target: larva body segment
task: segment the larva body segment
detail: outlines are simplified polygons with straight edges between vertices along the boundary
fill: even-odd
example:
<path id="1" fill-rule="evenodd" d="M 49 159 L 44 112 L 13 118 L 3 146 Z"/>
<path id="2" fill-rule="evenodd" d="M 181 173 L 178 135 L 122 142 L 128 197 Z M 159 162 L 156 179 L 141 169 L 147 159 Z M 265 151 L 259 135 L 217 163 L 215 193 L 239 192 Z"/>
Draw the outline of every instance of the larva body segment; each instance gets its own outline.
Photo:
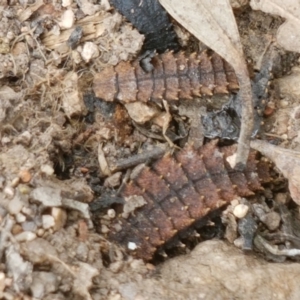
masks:
<path id="1" fill-rule="evenodd" d="M 128 250 L 128 246 L 131 242 L 136 248 L 132 253 L 137 257 L 146 260 L 151 260 L 155 252 L 179 233 L 189 229 L 194 224 L 210 212 L 228 203 L 238 196 L 245 197 L 252 195 L 256 192 L 263 189 L 261 183 L 270 182 L 269 167 L 266 162 L 256 160 L 256 151 L 250 153 L 246 169 L 242 172 L 232 169 L 226 159 L 236 151 L 236 146 L 231 146 L 218 148 L 214 140 L 197 150 L 191 147 L 186 147 L 173 155 L 168 154 L 154 163 L 151 168 L 146 167 L 130 182 L 121 190 L 121 195 L 125 200 L 133 196 L 142 196 L 147 203 L 138 208 L 127 218 L 120 216 L 116 218 L 110 229 L 109 239 L 118 243 Z"/>
<path id="2" fill-rule="evenodd" d="M 238 89 L 238 82 L 234 72 L 231 66 L 219 56 L 215 53 L 210 56 L 205 51 L 199 54 L 194 53 L 187 56 L 182 52 L 177 53 L 169 52 L 153 57 L 151 61 L 154 69 L 150 72 L 145 72 L 141 67 L 138 60 L 132 63 L 128 62 L 121 62 L 116 67 L 111 66 L 96 74 L 93 83 L 93 89 L 97 97 L 107 101 L 112 101 L 117 100 L 125 103 L 137 101 L 159 101 L 163 99 L 170 101 L 181 99 L 191 99 L 195 96 L 219 94 L 227 93 Z"/>

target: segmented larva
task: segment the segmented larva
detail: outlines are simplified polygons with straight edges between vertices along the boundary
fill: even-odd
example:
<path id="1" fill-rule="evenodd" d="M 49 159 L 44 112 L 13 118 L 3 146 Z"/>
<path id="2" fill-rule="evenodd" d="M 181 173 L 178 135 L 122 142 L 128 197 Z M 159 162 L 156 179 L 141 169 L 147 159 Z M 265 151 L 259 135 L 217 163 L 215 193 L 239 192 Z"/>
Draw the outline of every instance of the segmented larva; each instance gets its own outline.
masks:
<path id="1" fill-rule="evenodd" d="M 116 217 L 110 228 L 109 239 L 118 243 L 131 251 L 137 257 L 146 260 L 151 260 L 155 252 L 179 233 L 187 229 L 209 213 L 227 204 L 238 196 L 243 197 L 251 196 L 255 192 L 263 189 L 261 184 L 270 181 L 269 166 L 264 160 L 257 160 L 255 151 L 250 152 L 246 168 L 242 172 L 232 169 L 226 159 L 236 152 L 236 146 L 217 147 L 215 140 L 197 150 L 189 146 L 172 155 L 168 154 L 158 160 L 151 167 L 144 167 L 137 176 L 122 189 L 120 196 L 126 199 L 131 196 L 142 196 L 147 203 L 138 208 L 127 218 L 120 216 Z M 129 245 L 134 245 L 133 249 Z"/>
<path id="2" fill-rule="evenodd" d="M 153 57 L 151 61 L 154 70 L 145 73 L 138 61 L 132 62 L 121 62 L 116 67 L 111 66 L 106 68 L 101 72 L 95 75 L 93 85 L 93 89 L 97 97 L 107 101 L 112 101 L 117 100 L 125 103 L 137 101 L 159 101 L 163 99 L 170 101 L 181 99 L 190 99 L 204 95 L 222 94 L 237 90 L 239 86 L 236 76 L 231 66 L 218 55 L 214 53 L 210 57 L 206 51 L 199 54 L 194 53 L 187 56 L 182 52 L 177 53 L 169 52 Z"/>

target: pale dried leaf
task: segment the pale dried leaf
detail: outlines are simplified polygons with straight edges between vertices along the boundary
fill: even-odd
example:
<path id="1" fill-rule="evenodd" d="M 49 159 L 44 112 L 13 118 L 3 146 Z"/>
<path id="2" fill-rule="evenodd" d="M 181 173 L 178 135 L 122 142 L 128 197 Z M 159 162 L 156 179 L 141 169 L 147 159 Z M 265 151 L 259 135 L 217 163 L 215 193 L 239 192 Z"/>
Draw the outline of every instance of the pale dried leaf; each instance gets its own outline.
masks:
<path id="1" fill-rule="evenodd" d="M 274 162 L 276 166 L 288 180 L 290 193 L 294 201 L 300 206 L 300 152 L 282 148 L 277 146 L 272 145 L 267 142 L 259 140 L 255 140 L 251 142 L 251 147 L 260 152 Z"/>
<path id="2" fill-rule="evenodd" d="M 287 20 L 280 27 L 277 32 L 277 42 L 283 47 L 287 50 L 291 51 L 300 52 L 300 0 L 284 0 L 286 1 L 278 0 L 251 0 L 250 4 L 253 10 L 261 10 L 267 13 L 278 15 Z"/>
<path id="3" fill-rule="evenodd" d="M 142 102 L 131 102 L 133 103 L 129 103 L 125 104 L 125 106 L 129 115 L 135 122 L 139 124 L 143 124 L 149 121 L 159 114 L 159 109 L 155 106 L 151 106 L 146 104 Z"/>
<path id="4" fill-rule="evenodd" d="M 206 0 L 197 1 L 191 0 L 182 1 L 178 0 L 161 0 L 159 1 L 172 17 L 202 42 L 204 43 L 229 62 L 234 68 L 239 66 L 239 60 L 243 60 L 243 52 L 237 27 L 229 0 L 218 0 L 214 1 Z"/>

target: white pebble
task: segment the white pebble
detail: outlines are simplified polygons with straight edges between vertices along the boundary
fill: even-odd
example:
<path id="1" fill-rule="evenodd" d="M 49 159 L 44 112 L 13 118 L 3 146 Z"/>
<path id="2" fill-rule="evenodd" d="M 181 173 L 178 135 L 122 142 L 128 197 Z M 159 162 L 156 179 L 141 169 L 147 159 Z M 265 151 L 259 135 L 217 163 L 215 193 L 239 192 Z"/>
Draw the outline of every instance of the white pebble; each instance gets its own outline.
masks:
<path id="1" fill-rule="evenodd" d="M 4 191 L 4 193 L 7 197 L 11 198 L 13 197 L 15 192 L 13 188 L 8 186 L 6 188 L 5 186 L 3 193 Z"/>
<path id="2" fill-rule="evenodd" d="M 62 0 L 62 5 L 63 7 L 67 7 L 71 5 L 72 4 L 72 0 Z"/>
<path id="3" fill-rule="evenodd" d="M 235 206 L 239 205 L 240 201 L 239 199 L 233 199 L 230 203 L 232 207 L 237 207 Z"/>
<path id="4" fill-rule="evenodd" d="M 99 50 L 98 46 L 92 42 L 86 42 L 83 47 L 81 54 L 82 59 L 86 62 L 88 62 L 93 58 L 94 58 L 98 57 L 100 53 Z"/>
<path id="5" fill-rule="evenodd" d="M 235 153 L 232 155 L 227 157 L 226 160 L 228 162 L 232 169 L 233 168 L 235 167 L 236 159 L 236 153 Z"/>
<path id="6" fill-rule="evenodd" d="M 21 213 L 17 213 L 19 214 L 16 214 L 16 219 L 17 223 L 22 223 L 26 220 L 26 216 Z"/>
<path id="7" fill-rule="evenodd" d="M 244 244 L 244 239 L 242 237 L 238 237 L 240 238 L 235 239 L 233 243 L 234 243 L 234 245 L 238 248 L 242 248 Z"/>
<path id="8" fill-rule="evenodd" d="M 62 14 L 61 18 L 61 22 L 59 22 L 59 27 L 60 25 L 61 29 L 67 29 L 71 28 L 74 24 L 75 20 L 75 16 L 73 11 L 69 9 Z"/>
<path id="9" fill-rule="evenodd" d="M 109 209 L 107 212 L 108 217 L 111 219 L 115 218 L 116 214 L 115 210 L 113 209 Z"/>
<path id="10" fill-rule="evenodd" d="M 3 137 L 1 140 L 1 144 L 5 145 L 6 144 L 10 143 L 11 141 L 12 140 L 8 137 Z"/>
<path id="11" fill-rule="evenodd" d="M 21 211 L 22 211 L 22 213 L 28 216 L 32 214 L 32 209 L 28 207 L 24 206 Z"/>
<path id="12" fill-rule="evenodd" d="M 105 225 L 103 225 L 105 224 L 101 225 L 101 231 L 104 235 L 105 234 L 109 232 L 109 228 Z"/>
<path id="13" fill-rule="evenodd" d="M 43 164 L 45 165 L 42 165 L 40 169 L 41 169 L 41 172 L 49 176 L 53 175 L 54 174 L 54 170 L 53 167 L 47 164 Z"/>
<path id="14" fill-rule="evenodd" d="M 136 250 L 137 248 L 137 247 L 136 243 L 132 242 L 128 242 L 128 245 L 127 246 L 129 250 Z"/>
<path id="15" fill-rule="evenodd" d="M 233 210 L 233 212 L 234 216 L 240 219 L 244 217 L 245 217 L 249 210 L 249 207 L 247 205 L 243 204 L 238 204 L 240 205 L 235 206 Z"/>
<path id="16" fill-rule="evenodd" d="M 42 224 L 44 225 L 42 225 L 45 230 L 50 228 L 54 226 L 55 224 L 55 220 L 53 216 L 49 215 L 43 215 L 42 218 Z"/>
<path id="17" fill-rule="evenodd" d="M 22 242 L 31 241 L 35 239 L 36 238 L 36 234 L 32 232 L 28 231 L 23 231 L 25 232 L 22 232 L 16 235 L 15 238 L 18 242 Z"/>
<path id="18" fill-rule="evenodd" d="M 43 228 L 39 228 L 37 231 L 37 236 L 42 237 L 43 236 L 45 232 Z"/>

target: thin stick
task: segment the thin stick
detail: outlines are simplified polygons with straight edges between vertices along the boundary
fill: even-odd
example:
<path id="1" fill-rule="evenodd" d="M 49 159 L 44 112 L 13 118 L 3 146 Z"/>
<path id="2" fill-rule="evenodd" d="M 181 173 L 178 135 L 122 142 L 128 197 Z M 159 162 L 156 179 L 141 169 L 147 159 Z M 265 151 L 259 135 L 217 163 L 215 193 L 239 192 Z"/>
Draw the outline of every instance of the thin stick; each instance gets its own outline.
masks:
<path id="1" fill-rule="evenodd" d="M 241 124 L 241 128 L 239 137 L 238 142 L 237 154 L 236 158 L 235 169 L 239 170 L 243 170 L 245 168 L 247 160 L 249 155 L 250 149 L 250 144 L 251 136 L 253 131 L 254 123 L 254 118 L 253 97 L 251 85 L 249 75 L 245 65 L 243 68 L 241 65 L 239 70 L 236 70 L 236 74 L 238 78 L 240 85 L 240 100 L 242 101 Z"/>

